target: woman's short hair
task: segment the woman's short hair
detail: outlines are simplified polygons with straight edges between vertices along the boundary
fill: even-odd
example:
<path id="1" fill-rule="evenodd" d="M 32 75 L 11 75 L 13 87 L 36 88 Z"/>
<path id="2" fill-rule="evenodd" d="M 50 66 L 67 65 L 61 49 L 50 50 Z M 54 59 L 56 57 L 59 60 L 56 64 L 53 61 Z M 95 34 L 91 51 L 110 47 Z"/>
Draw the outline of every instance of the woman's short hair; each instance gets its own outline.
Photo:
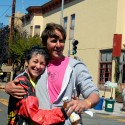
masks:
<path id="1" fill-rule="evenodd" d="M 49 55 L 45 47 L 33 46 L 31 49 L 26 52 L 25 59 L 28 63 L 29 61 L 32 57 L 35 53 L 36 55 L 39 54 L 44 56 L 46 63 L 47 65 L 49 61 Z"/>
<path id="2" fill-rule="evenodd" d="M 60 25 L 55 23 L 48 23 L 46 26 L 46 27 L 42 33 L 42 35 L 41 36 L 43 45 L 46 46 L 47 41 L 48 37 L 52 37 L 50 38 L 55 37 L 56 37 L 55 32 L 55 30 L 58 30 L 62 35 L 64 42 L 66 39 L 66 32 L 64 28 Z"/>

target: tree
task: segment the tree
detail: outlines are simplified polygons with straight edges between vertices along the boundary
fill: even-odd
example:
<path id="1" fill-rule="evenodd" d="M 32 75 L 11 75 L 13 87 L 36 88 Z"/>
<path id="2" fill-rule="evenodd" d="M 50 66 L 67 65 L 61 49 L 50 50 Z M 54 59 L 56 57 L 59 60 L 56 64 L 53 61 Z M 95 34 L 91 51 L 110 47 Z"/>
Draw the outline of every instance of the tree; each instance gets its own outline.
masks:
<path id="1" fill-rule="evenodd" d="M 41 39 L 39 36 L 29 37 L 28 37 L 26 32 L 21 33 L 17 32 L 16 34 L 15 32 L 14 41 L 12 44 L 10 41 L 9 47 L 10 53 L 12 60 L 13 63 L 17 63 L 19 60 L 21 63 L 21 65 L 24 64 L 25 58 L 25 56 L 24 58 L 26 52 L 32 47 L 37 45 L 42 46 Z"/>
<path id="2" fill-rule="evenodd" d="M 3 26 L 5 27 L 1 27 L 0 30 L 0 65 L 2 65 L 2 63 L 7 63 L 8 55 L 8 45 L 9 31 L 9 27 L 7 26 Z"/>
<path id="3" fill-rule="evenodd" d="M 42 46 L 41 39 L 39 36 L 29 37 L 26 32 L 19 33 L 17 29 L 17 32 L 15 29 L 14 35 L 14 39 L 13 43 L 11 42 L 9 42 L 9 55 L 12 60 L 13 69 L 14 71 L 14 76 L 12 77 L 15 77 L 21 72 L 24 70 L 25 57 L 25 53 L 32 47 L 35 46 L 39 45 L 37 46 Z"/>

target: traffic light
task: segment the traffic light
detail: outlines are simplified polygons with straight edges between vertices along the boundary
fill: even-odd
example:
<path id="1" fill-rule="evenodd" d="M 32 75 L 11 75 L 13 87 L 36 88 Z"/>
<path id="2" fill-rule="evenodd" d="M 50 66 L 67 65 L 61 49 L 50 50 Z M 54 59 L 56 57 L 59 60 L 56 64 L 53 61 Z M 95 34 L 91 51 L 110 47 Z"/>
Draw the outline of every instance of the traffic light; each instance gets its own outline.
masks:
<path id="1" fill-rule="evenodd" d="M 77 44 L 79 43 L 78 40 L 73 40 L 72 43 L 73 47 L 72 49 L 72 53 L 74 56 L 77 52 Z"/>

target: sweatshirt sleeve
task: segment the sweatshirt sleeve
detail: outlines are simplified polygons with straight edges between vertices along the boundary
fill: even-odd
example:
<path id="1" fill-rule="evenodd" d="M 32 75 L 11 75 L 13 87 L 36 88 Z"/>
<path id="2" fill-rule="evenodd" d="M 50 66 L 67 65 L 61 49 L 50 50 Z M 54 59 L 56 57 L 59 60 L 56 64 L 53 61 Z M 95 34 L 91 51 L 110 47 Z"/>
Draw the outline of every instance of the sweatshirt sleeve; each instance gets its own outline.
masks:
<path id="1" fill-rule="evenodd" d="M 72 74 L 74 74 L 74 78 L 76 78 L 76 85 L 78 86 L 79 92 L 84 96 L 82 97 L 87 98 L 91 93 L 95 93 L 95 94 L 99 95 L 99 91 L 96 85 L 93 81 L 93 79 L 91 75 L 90 74 L 88 69 L 84 63 L 80 63 L 76 65 L 74 69 L 74 73 Z"/>
<path id="2" fill-rule="evenodd" d="M 60 108 L 55 108 L 51 110 L 46 110 L 38 109 L 38 101 L 36 97 L 34 96 L 29 96 L 25 99 L 23 99 L 18 102 L 17 105 L 17 106 L 21 105 L 20 106 L 18 114 L 29 119 L 31 119 L 32 122 L 39 125 L 47 125 L 63 122 L 65 120 L 64 116 L 65 116 Z"/>

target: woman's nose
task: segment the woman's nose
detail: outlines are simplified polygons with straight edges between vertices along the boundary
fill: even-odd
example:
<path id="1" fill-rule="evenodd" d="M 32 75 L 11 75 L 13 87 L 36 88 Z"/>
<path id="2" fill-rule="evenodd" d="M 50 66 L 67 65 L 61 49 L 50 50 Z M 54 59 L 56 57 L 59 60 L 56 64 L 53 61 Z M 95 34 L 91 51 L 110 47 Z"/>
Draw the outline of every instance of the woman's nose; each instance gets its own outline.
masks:
<path id="1" fill-rule="evenodd" d="M 56 45 L 58 47 L 60 47 L 61 44 L 59 40 L 57 40 Z"/>
<path id="2" fill-rule="evenodd" d="M 37 68 L 41 68 L 39 67 L 41 66 L 38 62 L 36 66 Z"/>

